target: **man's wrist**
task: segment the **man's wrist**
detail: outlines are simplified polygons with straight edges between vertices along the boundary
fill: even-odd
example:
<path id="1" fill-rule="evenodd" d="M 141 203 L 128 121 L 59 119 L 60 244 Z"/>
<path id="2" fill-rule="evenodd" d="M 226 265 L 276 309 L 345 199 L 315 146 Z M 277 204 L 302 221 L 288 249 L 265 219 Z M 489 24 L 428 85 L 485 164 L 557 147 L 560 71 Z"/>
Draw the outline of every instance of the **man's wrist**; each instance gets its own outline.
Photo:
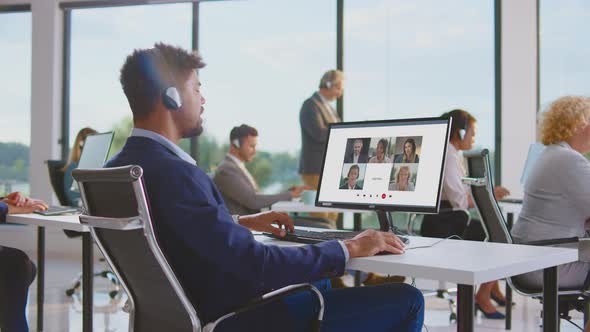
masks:
<path id="1" fill-rule="evenodd" d="M 240 216 L 236 214 L 237 215 L 232 215 L 232 220 L 233 218 L 234 223 L 239 224 L 240 224 L 239 222 L 239 218 Z"/>
<path id="2" fill-rule="evenodd" d="M 356 246 L 357 248 L 356 241 L 354 240 L 345 240 L 342 242 L 348 251 L 349 257 L 349 258 L 354 257 L 353 254 L 354 253 L 356 252 Z"/>

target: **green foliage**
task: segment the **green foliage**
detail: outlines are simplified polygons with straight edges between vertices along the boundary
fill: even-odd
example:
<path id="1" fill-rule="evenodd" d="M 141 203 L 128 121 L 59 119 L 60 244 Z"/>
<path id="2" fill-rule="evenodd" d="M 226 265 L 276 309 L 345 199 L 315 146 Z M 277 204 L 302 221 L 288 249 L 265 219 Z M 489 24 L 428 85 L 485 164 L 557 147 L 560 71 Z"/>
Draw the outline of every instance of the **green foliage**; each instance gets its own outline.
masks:
<path id="1" fill-rule="evenodd" d="M 132 116 L 127 116 L 113 126 L 114 136 L 113 142 L 108 157 L 109 159 L 121 150 L 130 134 L 133 127 L 133 123 Z"/>
<path id="2" fill-rule="evenodd" d="M 20 143 L 0 143 L 0 181 L 4 181 L 8 180 L 16 182 L 27 182 L 30 162 L 29 155 L 29 147 Z"/>

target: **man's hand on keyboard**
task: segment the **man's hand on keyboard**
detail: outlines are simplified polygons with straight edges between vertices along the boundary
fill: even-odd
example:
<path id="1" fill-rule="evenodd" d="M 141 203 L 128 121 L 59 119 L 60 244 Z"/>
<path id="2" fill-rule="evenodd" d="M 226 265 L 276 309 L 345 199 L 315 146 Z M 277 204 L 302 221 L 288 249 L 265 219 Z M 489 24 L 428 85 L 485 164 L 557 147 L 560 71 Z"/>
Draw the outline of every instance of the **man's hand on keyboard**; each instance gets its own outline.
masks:
<path id="1" fill-rule="evenodd" d="M 252 230 L 261 232 L 272 233 L 283 238 L 285 236 L 287 231 L 294 231 L 294 226 L 293 221 L 287 214 L 273 211 L 267 211 L 256 214 L 240 216 L 238 220 L 239 224 Z"/>
<path id="2" fill-rule="evenodd" d="M 369 229 L 359 234 L 352 239 L 343 241 L 349 252 L 351 258 L 356 257 L 361 257 L 372 256 L 380 252 L 389 252 L 395 254 L 401 254 L 405 251 L 403 242 L 393 233 L 376 231 L 377 230 Z"/>

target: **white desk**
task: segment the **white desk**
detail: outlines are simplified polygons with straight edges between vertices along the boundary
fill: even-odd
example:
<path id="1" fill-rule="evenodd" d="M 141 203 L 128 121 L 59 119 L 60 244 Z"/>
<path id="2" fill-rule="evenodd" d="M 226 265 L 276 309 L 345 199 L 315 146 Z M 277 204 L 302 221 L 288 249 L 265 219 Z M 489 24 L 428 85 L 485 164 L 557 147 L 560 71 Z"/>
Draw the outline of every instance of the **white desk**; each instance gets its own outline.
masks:
<path id="1" fill-rule="evenodd" d="M 19 215 L 7 215 L 7 223 L 30 225 L 38 226 L 37 255 L 38 272 L 37 281 L 37 331 L 43 331 L 44 293 L 45 253 L 45 227 L 54 227 L 66 230 L 82 232 L 82 251 L 83 259 L 82 263 L 83 311 L 83 332 L 92 331 L 93 289 L 93 242 L 88 227 L 79 223 L 79 215 L 75 214 L 55 216 L 45 216 L 37 214 L 21 214 Z"/>
<path id="2" fill-rule="evenodd" d="M 473 331 L 474 301 L 474 285 L 541 269 L 545 269 L 545 276 L 550 275 L 544 282 L 544 298 L 548 299 L 543 304 L 544 319 L 548 317 L 549 321 L 544 321 L 544 331 L 557 331 L 559 320 L 557 316 L 557 265 L 578 261 L 578 250 L 559 248 L 529 246 L 470 241 L 445 240 L 430 248 L 417 248 L 415 247 L 431 245 L 441 239 L 418 237 L 410 237 L 410 244 L 405 254 L 401 255 L 385 255 L 350 259 L 346 267 L 348 269 L 407 276 L 427 279 L 448 281 L 458 284 L 458 331 Z M 288 245 L 295 245 L 292 243 L 275 240 L 262 236 L 256 236 L 257 240 L 267 244 Z"/>
<path id="3" fill-rule="evenodd" d="M 271 205 L 270 210 L 280 212 L 308 213 L 318 212 L 319 213 L 324 212 L 347 213 L 345 212 L 360 213 L 364 213 L 371 212 L 368 210 L 355 210 L 336 208 L 331 208 L 319 207 L 312 205 L 304 204 L 303 202 L 289 201 L 280 201 L 276 203 Z"/>

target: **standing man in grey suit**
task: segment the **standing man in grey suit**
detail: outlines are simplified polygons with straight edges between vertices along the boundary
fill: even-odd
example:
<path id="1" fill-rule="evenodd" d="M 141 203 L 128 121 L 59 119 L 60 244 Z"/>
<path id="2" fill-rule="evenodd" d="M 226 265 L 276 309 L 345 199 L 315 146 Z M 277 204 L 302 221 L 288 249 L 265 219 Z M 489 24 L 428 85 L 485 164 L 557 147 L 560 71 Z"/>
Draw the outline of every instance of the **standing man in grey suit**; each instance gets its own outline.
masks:
<path id="1" fill-rule="evenodd" d="M 244 215 L 258 213 L 262 208 L 266 208 L 279 201 L 289 200 L 292 198 L 300 196 L 302 191 L 309 188 L 306 186 L 294 186 L 287 191 L 279 194 L 267 195 L 259 193 L 259 188 L 257 183 L 245 166 L 245 163 L 252 161 L 256 153 L 257 139 L 258 133 L 256 129 L 247 125 L 243 124 L 241 126 L 233 128 L 230 133 L 230 148 L 228 153 L 225 158 L 216 170 L 213 180 L 220 191 L 231 214 Z"/>
<path id="2" fill-rule="evenodd" d="M 322 163 L 328 136 L 328 127 L 329 123 L 342 122 L 334 108 L 329 103 L 342 96 L 343 92 L 344 76 L 342 71 L 338 70 L 330 70 L 323 75 L 319 84 L 319 90 L 304 102 L 300 111 L 300 119 L 302 143 L 300 166 L 299 171 L 305 184 L 317 190 Z M 337 217 L 337 213 L 323 214 L 313 214 L 313 216 L 327 218 L 334 221 Z"/>

